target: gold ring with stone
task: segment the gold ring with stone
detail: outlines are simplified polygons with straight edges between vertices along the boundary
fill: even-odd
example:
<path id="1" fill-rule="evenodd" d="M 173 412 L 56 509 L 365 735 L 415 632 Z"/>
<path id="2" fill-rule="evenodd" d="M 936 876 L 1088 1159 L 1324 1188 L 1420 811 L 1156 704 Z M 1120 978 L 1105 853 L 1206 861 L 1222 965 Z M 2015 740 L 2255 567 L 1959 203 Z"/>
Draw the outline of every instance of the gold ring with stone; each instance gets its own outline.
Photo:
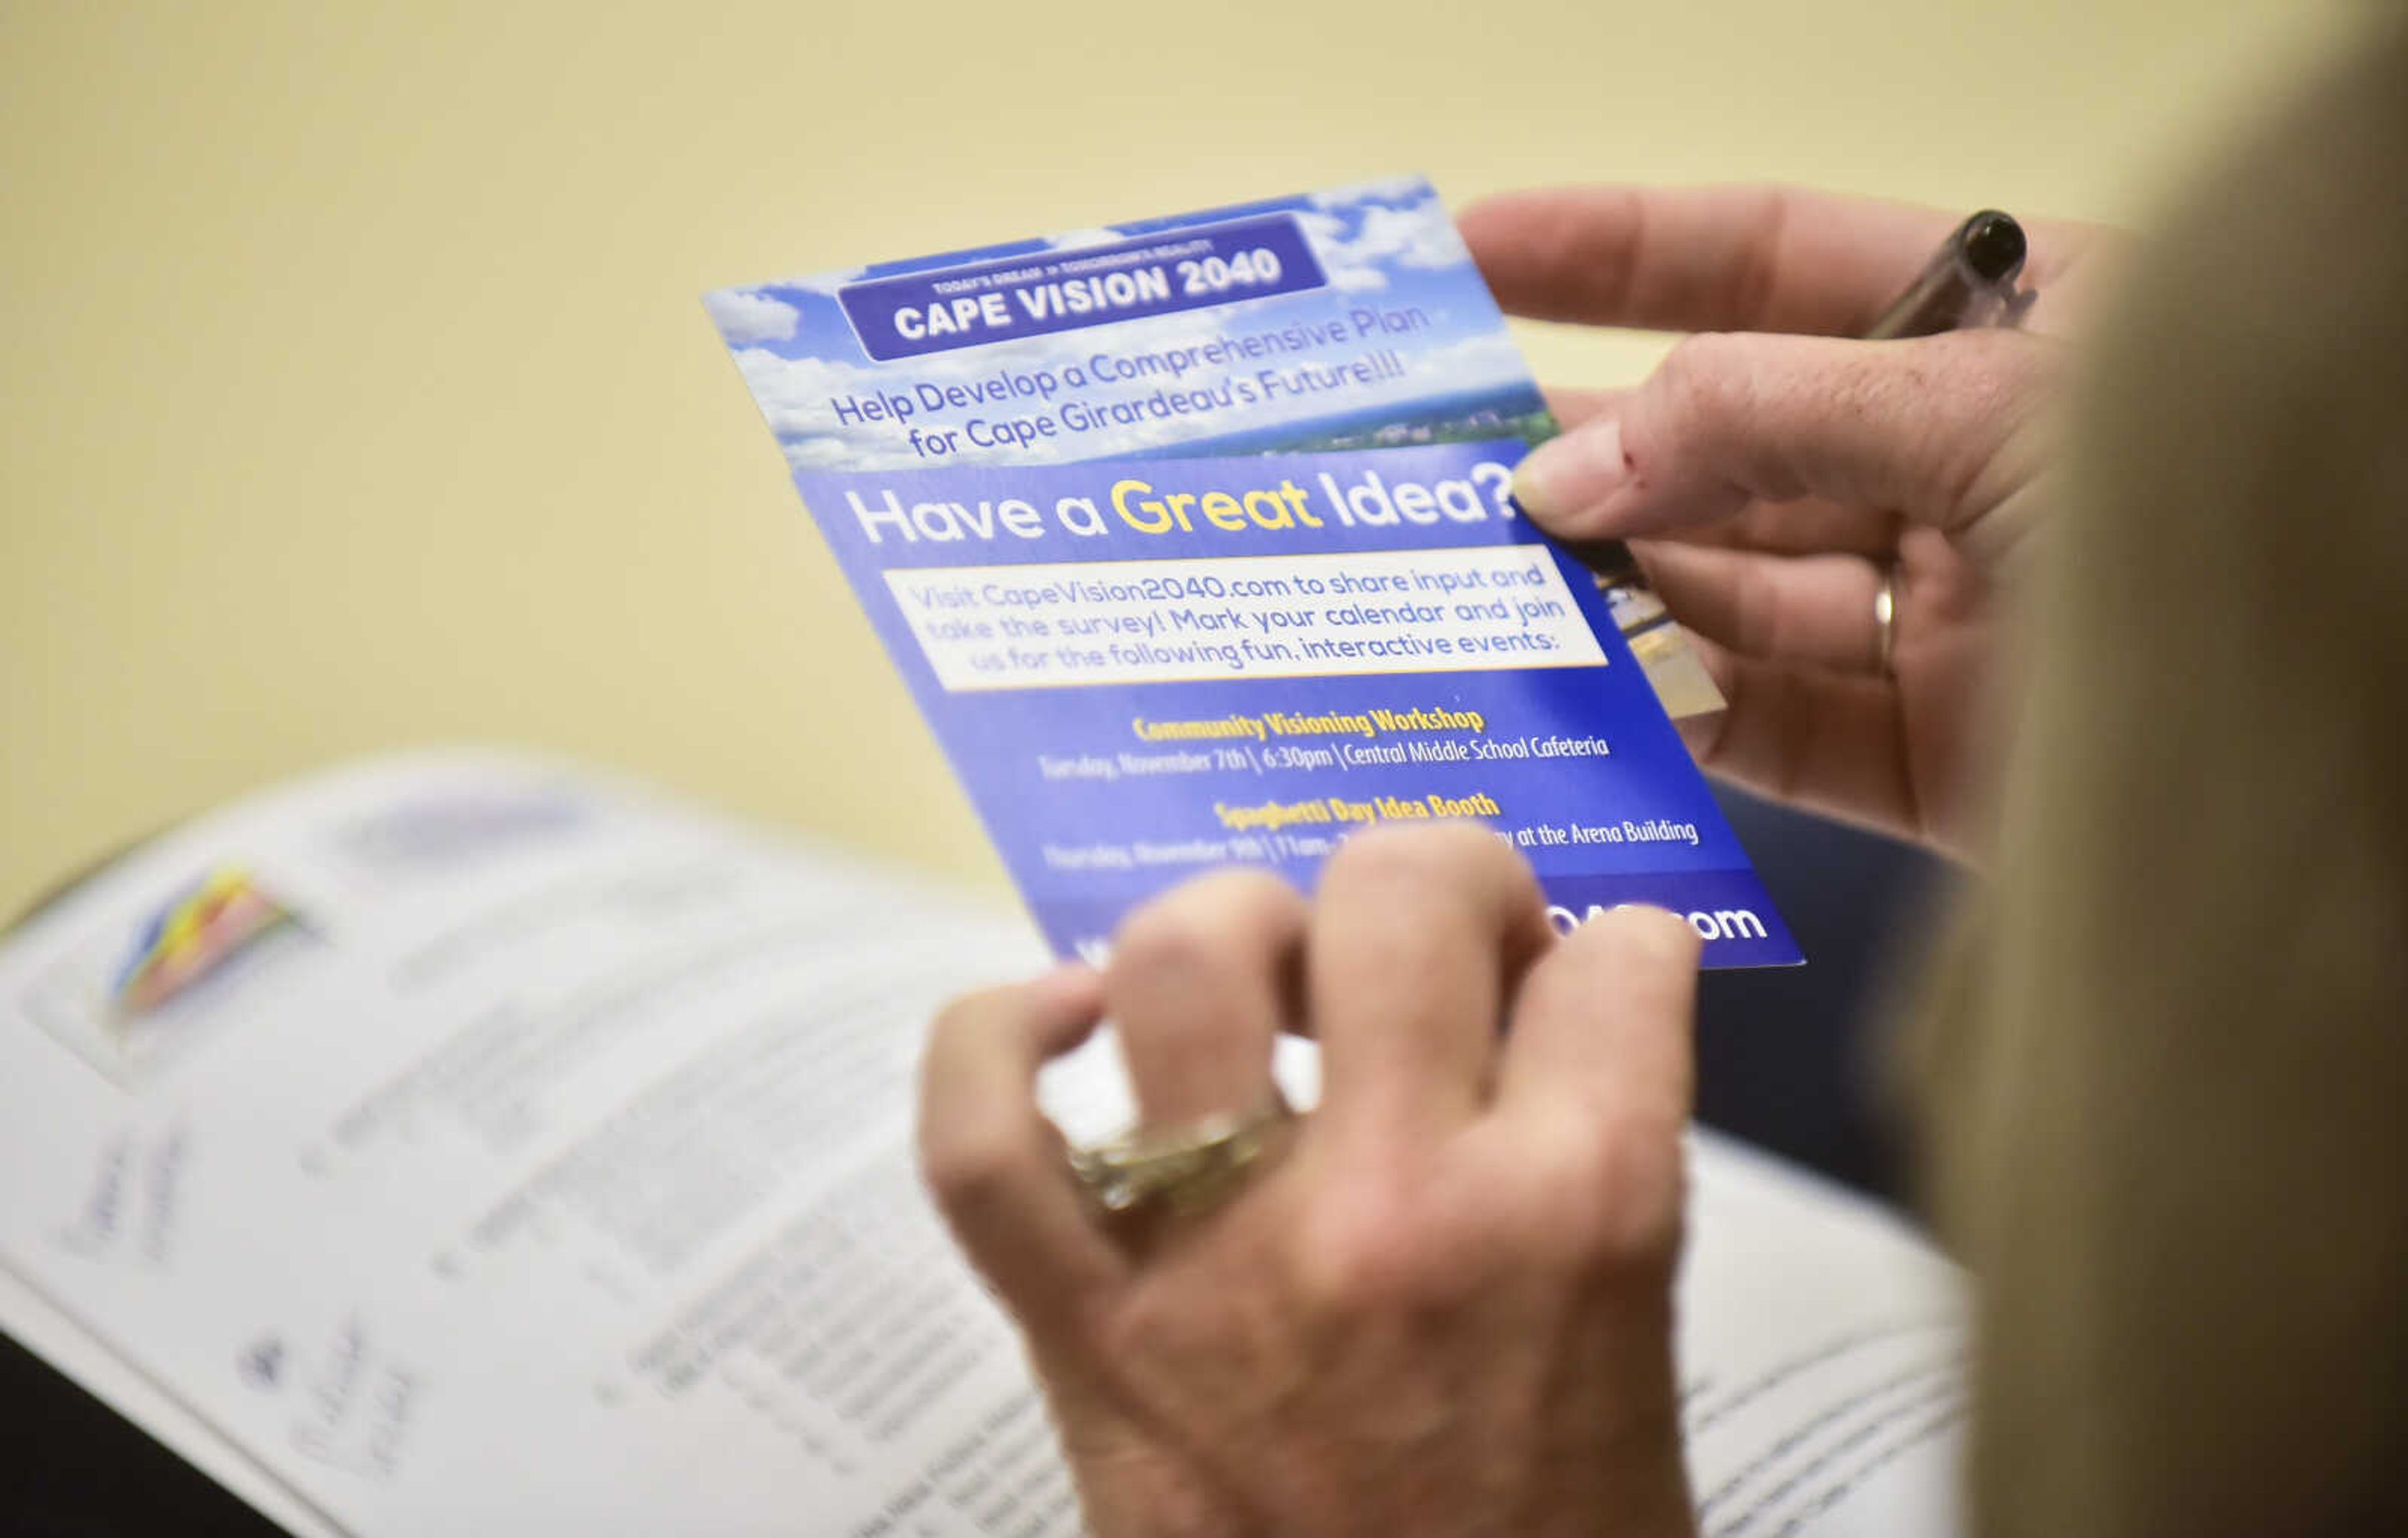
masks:
<path id="1" fill-rule="evenodd" d="M 1275 1131 L 1295 1117 L 1283 1098 L 1275 1091 L 1264 1104 L 1250 1112 L 1220 1115 L 1174 1127 L 1136 1130 L 1101 1144 L 1070 1151 L 1071 1170 L 1096 1207 L 1106 1216 L 1119 1218 L 1157 1203 L 1177 1214 L 1194 1214 L 1228 1197 L 1269 1147 Z"/>
<path id="2" fill-rule="evenodd" d="M 1896 567 L 1884 568 L 1881 582 L 1874 598 L 1873 607 L 1878 641 L 1878 668 L 1885 676 L 1894 676 L 1898 581 Z"/>

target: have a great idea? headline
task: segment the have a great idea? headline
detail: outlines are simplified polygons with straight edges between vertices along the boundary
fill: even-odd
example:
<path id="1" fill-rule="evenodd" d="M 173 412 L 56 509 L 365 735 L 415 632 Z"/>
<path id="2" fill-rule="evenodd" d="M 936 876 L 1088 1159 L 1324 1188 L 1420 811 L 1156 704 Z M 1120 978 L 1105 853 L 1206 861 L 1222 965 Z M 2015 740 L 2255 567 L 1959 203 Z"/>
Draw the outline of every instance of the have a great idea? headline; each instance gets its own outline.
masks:
<path id="1" fill-rule="evenodd" d="M 1511 496 L 1512 466 L 1496 460 L 1480 460 L 1460 475 L 1429 480 L 1390 479 L 1369 467 L 1343 485 L 1334 470 L 1319 470 L 1302 486 L 1292 474 L 1264 484 L 1178 490 L 1162 471 L 1097 480 L 1097 491 L 1056 496 L 1045 511 L 1023 495 L 967 499 L 905 495 L 892 486 L 843 487 L 842 499 L 865 536 L 875 545 L 890 537 L 942 544 L 965 540 L 1040 539 L 1054 529 L 1082 538 L 1106 537 L 1122 529 L 1138 535 L 1322 530 L 1327 526 L 1376 528 L 1477 523 L 1521 517 Z M 1226 475 L 1227 463 L 1214 461 L 1205 468 Z"/>

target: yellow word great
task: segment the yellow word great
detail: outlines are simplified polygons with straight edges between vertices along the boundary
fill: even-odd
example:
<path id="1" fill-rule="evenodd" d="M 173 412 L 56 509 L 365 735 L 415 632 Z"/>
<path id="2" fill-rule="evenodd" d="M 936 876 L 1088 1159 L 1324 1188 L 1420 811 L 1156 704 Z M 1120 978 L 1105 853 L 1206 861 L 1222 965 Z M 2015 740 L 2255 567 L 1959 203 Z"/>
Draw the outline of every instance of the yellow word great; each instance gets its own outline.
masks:
<path id="1" fill-rule="evenodd" d="M 1283 480 L 1277 488 L 1248 491 L 1242 496 L 1217 491 L 1201 494 L 1173 492 L 1157 496 L 1152 483 L 1132 477 L 1115 482 L 1110 494 L 1113 510 L 1130 529 L 1149 534 L 1196 531 L 1196 519 L 1225 532 L 1237 533 L 1252 526 L 1267 530 L 1324 527 L 1323 522 L 1308 507 L 1308 492 L 1290 478 Z"/>

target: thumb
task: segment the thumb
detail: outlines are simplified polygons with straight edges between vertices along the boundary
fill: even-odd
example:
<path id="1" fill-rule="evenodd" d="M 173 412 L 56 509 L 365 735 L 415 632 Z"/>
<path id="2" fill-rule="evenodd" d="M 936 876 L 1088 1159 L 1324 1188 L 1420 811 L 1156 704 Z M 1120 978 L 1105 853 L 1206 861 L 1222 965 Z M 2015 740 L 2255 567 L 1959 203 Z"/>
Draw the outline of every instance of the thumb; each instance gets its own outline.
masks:
<path id="1" fill-rule="evenodd" d="M 2039 472 L 2038 452 L 2028 431 L 2058 371 L 2058 345 L 2011 331 L 1991 330 L 1886 343 L 1776 335 L 1698 334 L 1676 347 L 1645 382 L 1620 404 L 1530 453 L 1516 472 L 1512 492 L 1530 516 L 1561 538 L 1616 538 L 1684 530 L 1736 514 L 1753 500 L 1789 501 L 1813 494 L 1847 506 L 1888 510 L 1959 537 L 1968 536 Z"/>

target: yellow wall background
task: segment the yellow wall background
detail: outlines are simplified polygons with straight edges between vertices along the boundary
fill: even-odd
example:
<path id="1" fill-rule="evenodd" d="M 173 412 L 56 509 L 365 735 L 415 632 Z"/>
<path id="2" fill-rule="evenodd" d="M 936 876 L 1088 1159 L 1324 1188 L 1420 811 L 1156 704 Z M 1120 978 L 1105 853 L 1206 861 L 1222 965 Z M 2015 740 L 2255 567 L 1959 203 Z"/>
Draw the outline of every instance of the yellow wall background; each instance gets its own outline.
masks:
<path id="1" fill-rule="evenodd" d="M 786 483 L 781 460 L 695 300 L 706 288 L 1421 169 L 1455 200 L 1518 184 L 1584 178 L 1804 180 L 1936 202 L 2132 221 L 2166 193 L 2171 171 L 2349 30 L 2344 0 L 1847 0 L 1421 7 L 1407 4 L 541 5 L 108 5 L 0 3 L 0 913 L 114 844 L 278 776 L 382 747 L 459 738 L 528 743 L 620 765 L 720 803 L 991 884 L 1001 879 L 976 825 Z M 1546 377 L 1607 382 L 1642 370 L 1657 343 L 1531 328 L 1527 346 Z"/>

